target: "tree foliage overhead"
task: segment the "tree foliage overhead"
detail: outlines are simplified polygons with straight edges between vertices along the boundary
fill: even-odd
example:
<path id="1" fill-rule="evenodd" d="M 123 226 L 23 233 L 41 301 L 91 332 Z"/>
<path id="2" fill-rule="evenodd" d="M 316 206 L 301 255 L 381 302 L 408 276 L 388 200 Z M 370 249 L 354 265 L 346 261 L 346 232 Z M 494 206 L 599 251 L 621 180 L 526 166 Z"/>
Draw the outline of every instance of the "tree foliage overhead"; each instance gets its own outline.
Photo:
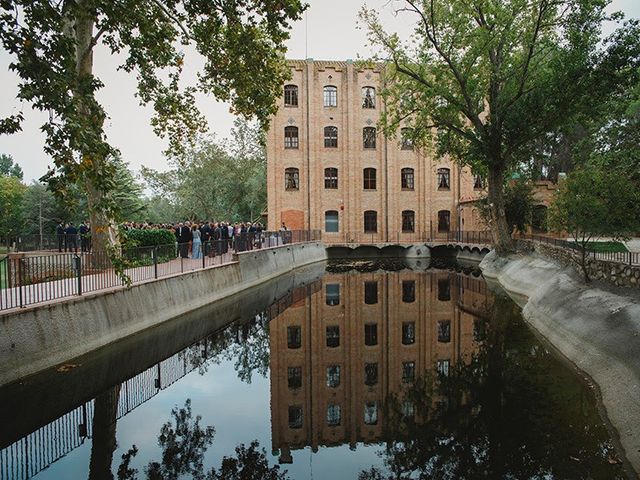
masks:
<path id="1" fill-rule="evenodd" d="M 14 162 L 12 155 L 0 154 L 0 175 L 5 176 L 11 176 L 21 180 L 23 179 L 23 173 L 22 169 L 18 164 Z"/>
<path id="2" fill-rule="evenodd" d="M 438 155 L 449 154 L 456 160 L 488 174 L 490 224 L 498 252 L 511 250 L 508 228 L 505 222 L 503 188 L 505 176 L 524 159 L 529 158 L 535 141 L 556 129 L 578 113 L 589 114 L 594 103 L 628 82 L 628 73 L 640 63 L 640 47 L 638 22 L 630 22 L 601 45 L 601 24 L 606 18 L 606 0 L 403 0 L 398 11 L 416 21 L 414 34 L 409 42 L 402 42 L 398 35 L 386 33 L 373 10 L 363 10 L 361 16 L 369 29 L 371 42 L 382 50 L 380 57 L 390 60 L 382 93 L 388 108 L 381 120 L 387 134 L 394 136 L 401 125 L 411 127 L 415 143 L 430 148 L 435 144 Z"/>

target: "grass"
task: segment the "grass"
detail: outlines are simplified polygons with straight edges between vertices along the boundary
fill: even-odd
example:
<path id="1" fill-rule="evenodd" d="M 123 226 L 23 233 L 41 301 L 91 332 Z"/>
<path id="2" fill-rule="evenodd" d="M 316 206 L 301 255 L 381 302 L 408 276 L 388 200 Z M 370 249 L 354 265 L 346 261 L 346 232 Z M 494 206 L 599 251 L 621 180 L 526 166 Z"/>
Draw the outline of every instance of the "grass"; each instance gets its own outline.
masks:
<path id="1" fill-rule="evenodd" d="M 590 242 L 587 247 L 587 250 L 596 252 L 601 253 L 615 253 L 626 252 L 628 251 L 624 244 L 620 242 L 614 241 L 604 241 L 600 242 Z"/>
<path id="2" fill-rule="evenodd" d="M 0 259 L 0 289 L 4 289 L 6 285 L 6 263 L 4 259 Z"/>

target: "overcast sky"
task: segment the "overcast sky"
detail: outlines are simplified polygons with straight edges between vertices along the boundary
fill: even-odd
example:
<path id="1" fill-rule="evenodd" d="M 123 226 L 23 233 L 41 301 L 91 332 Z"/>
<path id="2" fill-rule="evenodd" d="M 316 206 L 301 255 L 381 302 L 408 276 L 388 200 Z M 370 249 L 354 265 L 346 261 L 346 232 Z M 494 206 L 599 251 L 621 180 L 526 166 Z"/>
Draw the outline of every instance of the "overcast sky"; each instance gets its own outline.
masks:
<path id="1" fill-rule="evenodd" d="M 135 90 L 135 79 L 130 75 L 114 71 L 119 61 L 103 50 L 98 50 L 94 58 L 95 70 L 106 86 L 98 95 L 110 117 L 107 123 L 107 132 L 110 142 L 120 150 L 123 157 L 136 172 L 143 165 L 162 170 L 168 168 L 162 153 L 165 143 L 154 135 L 149 124 L 151 115 L 150 109 L 140 107 L 133 95 Z M 363 4 L 362 0 L 308 0 L 311 6 L 305 19 L 295 24 L 288 45 L 288 57 L 299 59 L 306 58 L 343 60 L 369 56 L 371 52 L 366 45 L 365 32 L 357 27 L 357 15 Z M 45 173 L 49 160 L 43 151 L 44 139 L 39 127 L 46 121 L 46 115 L 38 112 L 31 112 L 27 105 L 23 108 L 15 98 L 17 92 L 16 77 L 7 69 L 11 58 L 2 50 L 0 59 L 0 118 L 23 109 L 26 118 L 22 132 L 9 136 L 0 136 L 0 153 L 9 153 L 23 167 L 26 181 L 38 178 Z M 217 103 L 212 97 L 202 96 L 198 98 L 199 106 L 208 119 L 210 130 L 222 138 L 228 136 L 233 120 L 226 104 Z M 368 0 L 367 5 L 378 10 L 387 28 L 394 31 L 410 29 L 406 19 L 396 18 L 393 14 L 393 2 L 389 0 Z M 613 0 L 610 11 L 622 10 L 627 17 L 640 18 L 640 0 Z M 193 73 L 198 67 L 197 60 L 187 58 L 185 73 Z"/>

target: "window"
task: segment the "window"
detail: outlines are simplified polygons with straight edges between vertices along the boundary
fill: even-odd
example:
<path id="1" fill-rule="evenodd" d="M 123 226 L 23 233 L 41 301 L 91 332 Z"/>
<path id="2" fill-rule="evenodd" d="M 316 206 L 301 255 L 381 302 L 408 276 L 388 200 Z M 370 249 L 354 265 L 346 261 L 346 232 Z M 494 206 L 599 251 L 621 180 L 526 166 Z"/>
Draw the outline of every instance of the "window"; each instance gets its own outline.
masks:
<path id="1" fill-rule="evenodd" d="M 437 186 L 438 190 L 450 190 L 450 169 L 446 168 L 438 168 L 437 173 Z"/>
<path id="2" fill-rule="evenodd" d="M 448 232 L 450 229 L 450 212 L 447 210 L 440 210 L 442 211 L 438 211 L 438 232 Z"/>
<path id="3" fill-rule="evenodd" d="M 324 168 L 324 185 L 325 189 L 338 189 L 338 168 Z"/>
<path id="4" fill-rule="evenodd" d="M 412 129 L 410 128 L 402 128 L 401 131 L 401 149 L 404 150 L 413 150 L 414 148 L 412 136 Z"/>
<path id="5" fill-rule="evenodd" d="M 362 108 L 367 109 L 374 109 L 376 106 L 375 92 L 375 88 L 370 86 L 366 86 L 362 88 Z"/>
<path id="6" fill-rule="evenodd" d="M 446 359 L 442 360 L 438 360 L 437 363 L 437 371 L 439 375 L 445 376 L 449 376 L 450 365 L 450 361 L 449 359 Z"/>
<path id="7" fill-rule="evenodd" d="M 340 384 L 340 366 L 336 365 L 332 365 L 327 368 L 327 382 L 326 380 L 327 387 L 334 388 L 338 387 Z"/>
<path id="8" fill-rule="evenodd" d="M 366 402 L 364 408 L 364 423 L 368 425 L 376 425 L 378 420 L 377 417 L 378 410 L 377 406 L 377 402 Z"/>
<path id="9" fill-rule="evenodd" d="M 483 342 L 486 338 L 486 324 L 484 320 L 479 318 L 475 318 L 473 322 L 473 337 L 474 341 L 479 342 Z"/>
<path id="10" fill-rule="evenodd" d="M 299 147 L 298 127 L 292 126 L 287 126 L 284 130 L 284 147 L 287 149 L 298 149 Z"/>
<path id="11" fill-rule="evenodd" d="M 451 324 L 450 320 L 442 320 L 437 322 L 437 326 L 438 342 L 443 343 L 449 343 L 451 335 Z"/>
<path id="12" fill-rule="evenodd" d="M 339 217 L 338 211 L 332 211 L 334 210 L 325 212 L 325 232 L 336 233 L 334 232 L 339 232 Z"/>
<path id="13" fill-rule="evenodd" d="M 299 169 L 290 167 L 285 169 L 285 190 L 299 190 Z"/>
<path id="14" fill-rule="evenodd" d="M 411 419 L 415 417 L 415 406 L 413 402 L 406 400 L 402 403 L 401 409 L 403 417 L 403 418 L 407 419 Z"/>
<path id="15" fill-rule="evenodd" d="M 475 175 L 474 178 L 474 189 L 478 190 L 482 190 L 484 188 L 483 181 L 482 177 L 479 175 Z"/>
<path id="16" fill-rule="evenodd" d="M 302 427 L 302 406 L 288 406 L 288 418 L 289 428 L 297 429 Z"/>
<path id="17" fill-rule="evenodd" d="M 324 107 L 337 107 L 337 86 L 325 86 L 323 90 L 323 103 Z"/>
<path id="18" fill-rule="evenodd" d="M 364 283 L 364 300 L 365 304 L 378 304 L 378 281 L 369 281 Z"/>
<path id="19" fill-rule="evenodd" d="M 364 233 L 377 233 L 377 212 L 373 211 L 364 211 Z"/>
<path id="20" fill-rule="evenodd" d="M 415 215 L 414 211 L 408 210 L 404 210 L 406 211 L 402 211 L 402 232 L 407 233 L 415 231 Z"/>
<path id="21" fill-rule="evenodd" d="M 438 301 L 450 301 L 450 279 L 448 278 L 438 279 Z"/>
<path id="22" fill-rule="evenodd" d="M 325 288 L 326 290 L 326 304 L 330 306 L 334 306 L 339 305 L 340 301 L 340 284 L 327 284 Z"/>
<path id="23" fill-rule="evenodd" d="M 378 382 L 378 363 L 365 363 L 365 379 L 364 381 L 365 385 L 370 386 L 376 385 Z"/>
<path id="24" fill-rule="evenodd" d="M 341 408 L 339 405 L 329 404 L 327 410 L 327 426 L 339 426 L 341 423 Z"/>
<path id="25" fill-rule="evenodd" d="M 363 127 L 363 147 L 366 149 L 376 149 L 376 128 L 372 127 Z"/>
<path id="26" fill-rule="evenodd" d="M 412 362 L 402 362 L 402 381 L 405 383 L 411 383 L 415 381 L 415 362 L 411 361 Z"/>
<path id="27" fill-rule="evenodd" d="M 326 346 L 330 348 L 337 348 L 340 344 L 340 331 L 339 326 L 326 326 Z"/>
<path id="28" fill-rule="evenodd" d="M 415 280 L 410 280 L 408 281 L 402 281 L 402 301 L 405 303 L 411 303 L 415 301 Z"/>
<path id="29" fill-rule="evenodd" d="M 298 87 L 295 85 L 285 85 L 284 90 L 284 102 L 285 106 L 298 107 Z"/>
<path id="30" fill-rule="evenodd" d="M 338 144 L 338 128 L 335 126 L 328 126 L 324 128 L 324 148 L 337 148 Z"/>
<path id="31" fill-rule="evenodd" d="M 288 326 L 287 329 L 287 345 L 289 349 L 296 349 L 301 347 L 301 326 Z"/>
<path id="32" fill-rule="evenodd" d="M 365 168 L 363 171 L 363 188 L 366 190 L 376 190 L 376 173 L 377 173 L 375 168 Z"/>
<path id="33" fill-rule="evenodd" d="M 296 389 L 301 388 L 302 384 L 302 367 L 288 367 L 288 389 Z"/>
<path id="34" fill-rule="evenodd" d="M 377 337 L 377 324 L 365 324 L 365 345 L 370 346 L 377 345 L 378 342 Z"/>
<path id="35" fill-rule="evenodd" d="M 414 190 L 414 168 L 403 168 L 401 171 L 401 188 L 404 190 Z"/>
<path id="36" fill-rule="evenodd" d="M 415 343 L 415 322 L 403 322 L 402 327 L 402 345 L 410 345 Z"/>

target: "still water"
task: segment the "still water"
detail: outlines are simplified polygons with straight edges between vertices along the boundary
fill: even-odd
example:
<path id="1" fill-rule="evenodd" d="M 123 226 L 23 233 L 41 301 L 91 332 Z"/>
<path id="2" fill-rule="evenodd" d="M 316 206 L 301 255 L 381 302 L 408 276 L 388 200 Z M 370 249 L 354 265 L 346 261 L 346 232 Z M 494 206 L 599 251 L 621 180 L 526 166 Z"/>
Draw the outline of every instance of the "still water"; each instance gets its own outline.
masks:
<path id="1" fill-rule="evenodd" d="M 376 479 L 399 478 L 487 479 L 610 479 L 627 478 L 599 412 L 592 389 L 523 323 L 518 307 L 503 294 L 491 292 L 479 273 L 414 265 L 366 263 L 355 265 L 317 265 L 189 315 L 0 390 L 0 479 L 206 478 L 211 479 Z"/>

